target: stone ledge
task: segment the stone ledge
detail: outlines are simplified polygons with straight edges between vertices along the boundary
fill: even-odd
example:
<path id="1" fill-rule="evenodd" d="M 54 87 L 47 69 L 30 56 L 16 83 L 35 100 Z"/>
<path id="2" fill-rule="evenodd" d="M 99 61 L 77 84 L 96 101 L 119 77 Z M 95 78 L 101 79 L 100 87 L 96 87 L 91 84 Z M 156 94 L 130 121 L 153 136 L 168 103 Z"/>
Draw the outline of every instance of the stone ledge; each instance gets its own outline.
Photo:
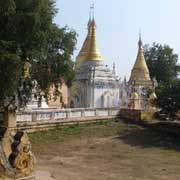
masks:
<path id="1" fill-rule="evenodd" d="M 55 127 L 59 125 L 69 125 L 79 123 L 88 123 L 95 122 L 99 120 L 113 119 L 117 117 L 118 116 L 108 116 L 106 117 L 96 117 L 80 118 L 81 119 L 74 118 L 66 120 L 59 120 L 47 121 L 31 122 L 19 122 L 17 125 L 17 130 L 22 130 L 27 132 L 31 132 L 43 130 L 50 129 Z"/>

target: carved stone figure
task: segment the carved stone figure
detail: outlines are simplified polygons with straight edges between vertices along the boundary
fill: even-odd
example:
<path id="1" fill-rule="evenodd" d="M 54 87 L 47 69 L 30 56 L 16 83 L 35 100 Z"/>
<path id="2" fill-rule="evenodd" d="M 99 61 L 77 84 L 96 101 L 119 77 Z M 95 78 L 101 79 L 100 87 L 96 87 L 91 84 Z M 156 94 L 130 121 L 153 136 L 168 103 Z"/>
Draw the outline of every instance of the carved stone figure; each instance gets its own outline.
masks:
<path id="1" fill-rule="evenodd" d="M 23 68 L 23 78 L 30 78 L 30 71 L 31 65 L 29 61 L 29 58 L 27 58 Z"/>
<path id="2" fill-rule="evenodd" d="M 31 145 L 28 138 L 27 134 L 21 131 L 15 132 L 10 131 L 5 127 L 0 127 L 0 179 L 7 180 L 17 179 L 23 178 L 23 180 L 35 180 L 34 174 L 35 160 L 35 159 L 31 151 Z"/>

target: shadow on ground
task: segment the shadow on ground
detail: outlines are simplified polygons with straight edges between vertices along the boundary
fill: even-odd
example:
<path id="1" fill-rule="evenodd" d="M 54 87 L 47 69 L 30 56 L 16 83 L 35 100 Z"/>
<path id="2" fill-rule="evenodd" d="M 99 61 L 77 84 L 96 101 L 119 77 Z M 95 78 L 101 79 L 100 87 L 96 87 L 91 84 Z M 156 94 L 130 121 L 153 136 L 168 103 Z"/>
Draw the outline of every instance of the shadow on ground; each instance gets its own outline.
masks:
<path id="1" fill-rule="evenodd" d="M 141 148 L 149 148 L 156 147 L 168 150 L 176 150 L 180 151 L 180 137 L 171 136 L 166 134 L 160 133 L 147 128 L 135 127 L 133 128 L 129 128 L 126 130 L 118 132 L 118 136 L 117 138 L 123 141 L 123 142 L 132 146 L 137 146 Z"/>

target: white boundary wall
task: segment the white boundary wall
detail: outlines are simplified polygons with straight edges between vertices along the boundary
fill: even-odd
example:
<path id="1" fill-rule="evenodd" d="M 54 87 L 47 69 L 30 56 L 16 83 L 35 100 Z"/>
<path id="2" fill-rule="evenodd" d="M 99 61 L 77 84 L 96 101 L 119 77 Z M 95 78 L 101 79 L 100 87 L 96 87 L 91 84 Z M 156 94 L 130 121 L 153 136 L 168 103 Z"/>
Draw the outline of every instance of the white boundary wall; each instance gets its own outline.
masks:
<path id="1" fill-rule="evenodd" d="M 119 113 L 120 109 L 118 108 L 104 108 L 100 109 L 92 108 L 84 109 L 86 108 L 77 108 L 79 109 L 73 108 L 75 109 L 40 109 L 28 110 L 20 112 L 16 112 L 16 119 L 15 124 L 13 128 L 15 130 L 22 130 L 30 132 L 35 131 L 52 128 L 60 124 L 67 124 L 84 123 L 91 122 L 103 119 L 112 119 L 117 117 Z M 0 125 L 3 125 L 4 118 L 4 113 L 0 111 Z"/>
<path id="2" fill-rule="evenodd" d="M 75 120 L 75 119 L 79 120 L 88 118 L 99 118 L 114 117 L 118 115 L 120 109 L 118 108 L 112 108 L 94 109 L 89 109 L 80 108 L 76 109 L 45 109 L 29 110 L 21 112 L 17 112 L 16 117 L 16 119 L 17 123 L 26 122 L 38 122 L 49 121 L 49 122 L 53 121 L 70 120 Z"/>

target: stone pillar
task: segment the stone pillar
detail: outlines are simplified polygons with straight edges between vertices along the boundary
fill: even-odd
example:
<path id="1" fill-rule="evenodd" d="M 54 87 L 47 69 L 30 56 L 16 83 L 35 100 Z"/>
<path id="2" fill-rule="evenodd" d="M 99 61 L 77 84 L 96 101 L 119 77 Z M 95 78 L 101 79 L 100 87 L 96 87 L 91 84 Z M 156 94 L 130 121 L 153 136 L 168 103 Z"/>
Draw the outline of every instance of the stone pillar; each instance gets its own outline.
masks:
<path id="1" fill-rule="evenodd" d="M 112 116 L 112 109 L 110 108 L 108 108 L 108 116 Z"/>
<path id="2" fill-rule="evenodd" d="M 55 119 L 55 113 L 53 112 L 51 112 L 51 120 L 54 121 Z"/>
<path id="3" fill-rule="evenodd" d="M 95 116 L 98 117 L 99 115 L 98 111 L 99 110 L 95 109 Z"/>
<path id="4" fill-rule="evenodd" d="M 70 117 L 70 111 L 66 111 L 66 119 L 68 120 Z"/>
<path id="5" fill-rule="evenodd" d="M 5 110 L 4 114 L 4 118 L 3 125 L 9 129 L 16 129 L 17 125 L 16 120 L 16 109 L 11 105 L 9 105 Z"/>
<path id="6" fill-rule="evenodd" d="M 81 112 L 81 118 L 85 117 L 85 110 L 84 108 Z"/>
<path id="7" fill-rule="evenodd" d="M 35 122 L 37 121 L 37 113 L 35 111 L 32 115 L 32 121 Z"/>

